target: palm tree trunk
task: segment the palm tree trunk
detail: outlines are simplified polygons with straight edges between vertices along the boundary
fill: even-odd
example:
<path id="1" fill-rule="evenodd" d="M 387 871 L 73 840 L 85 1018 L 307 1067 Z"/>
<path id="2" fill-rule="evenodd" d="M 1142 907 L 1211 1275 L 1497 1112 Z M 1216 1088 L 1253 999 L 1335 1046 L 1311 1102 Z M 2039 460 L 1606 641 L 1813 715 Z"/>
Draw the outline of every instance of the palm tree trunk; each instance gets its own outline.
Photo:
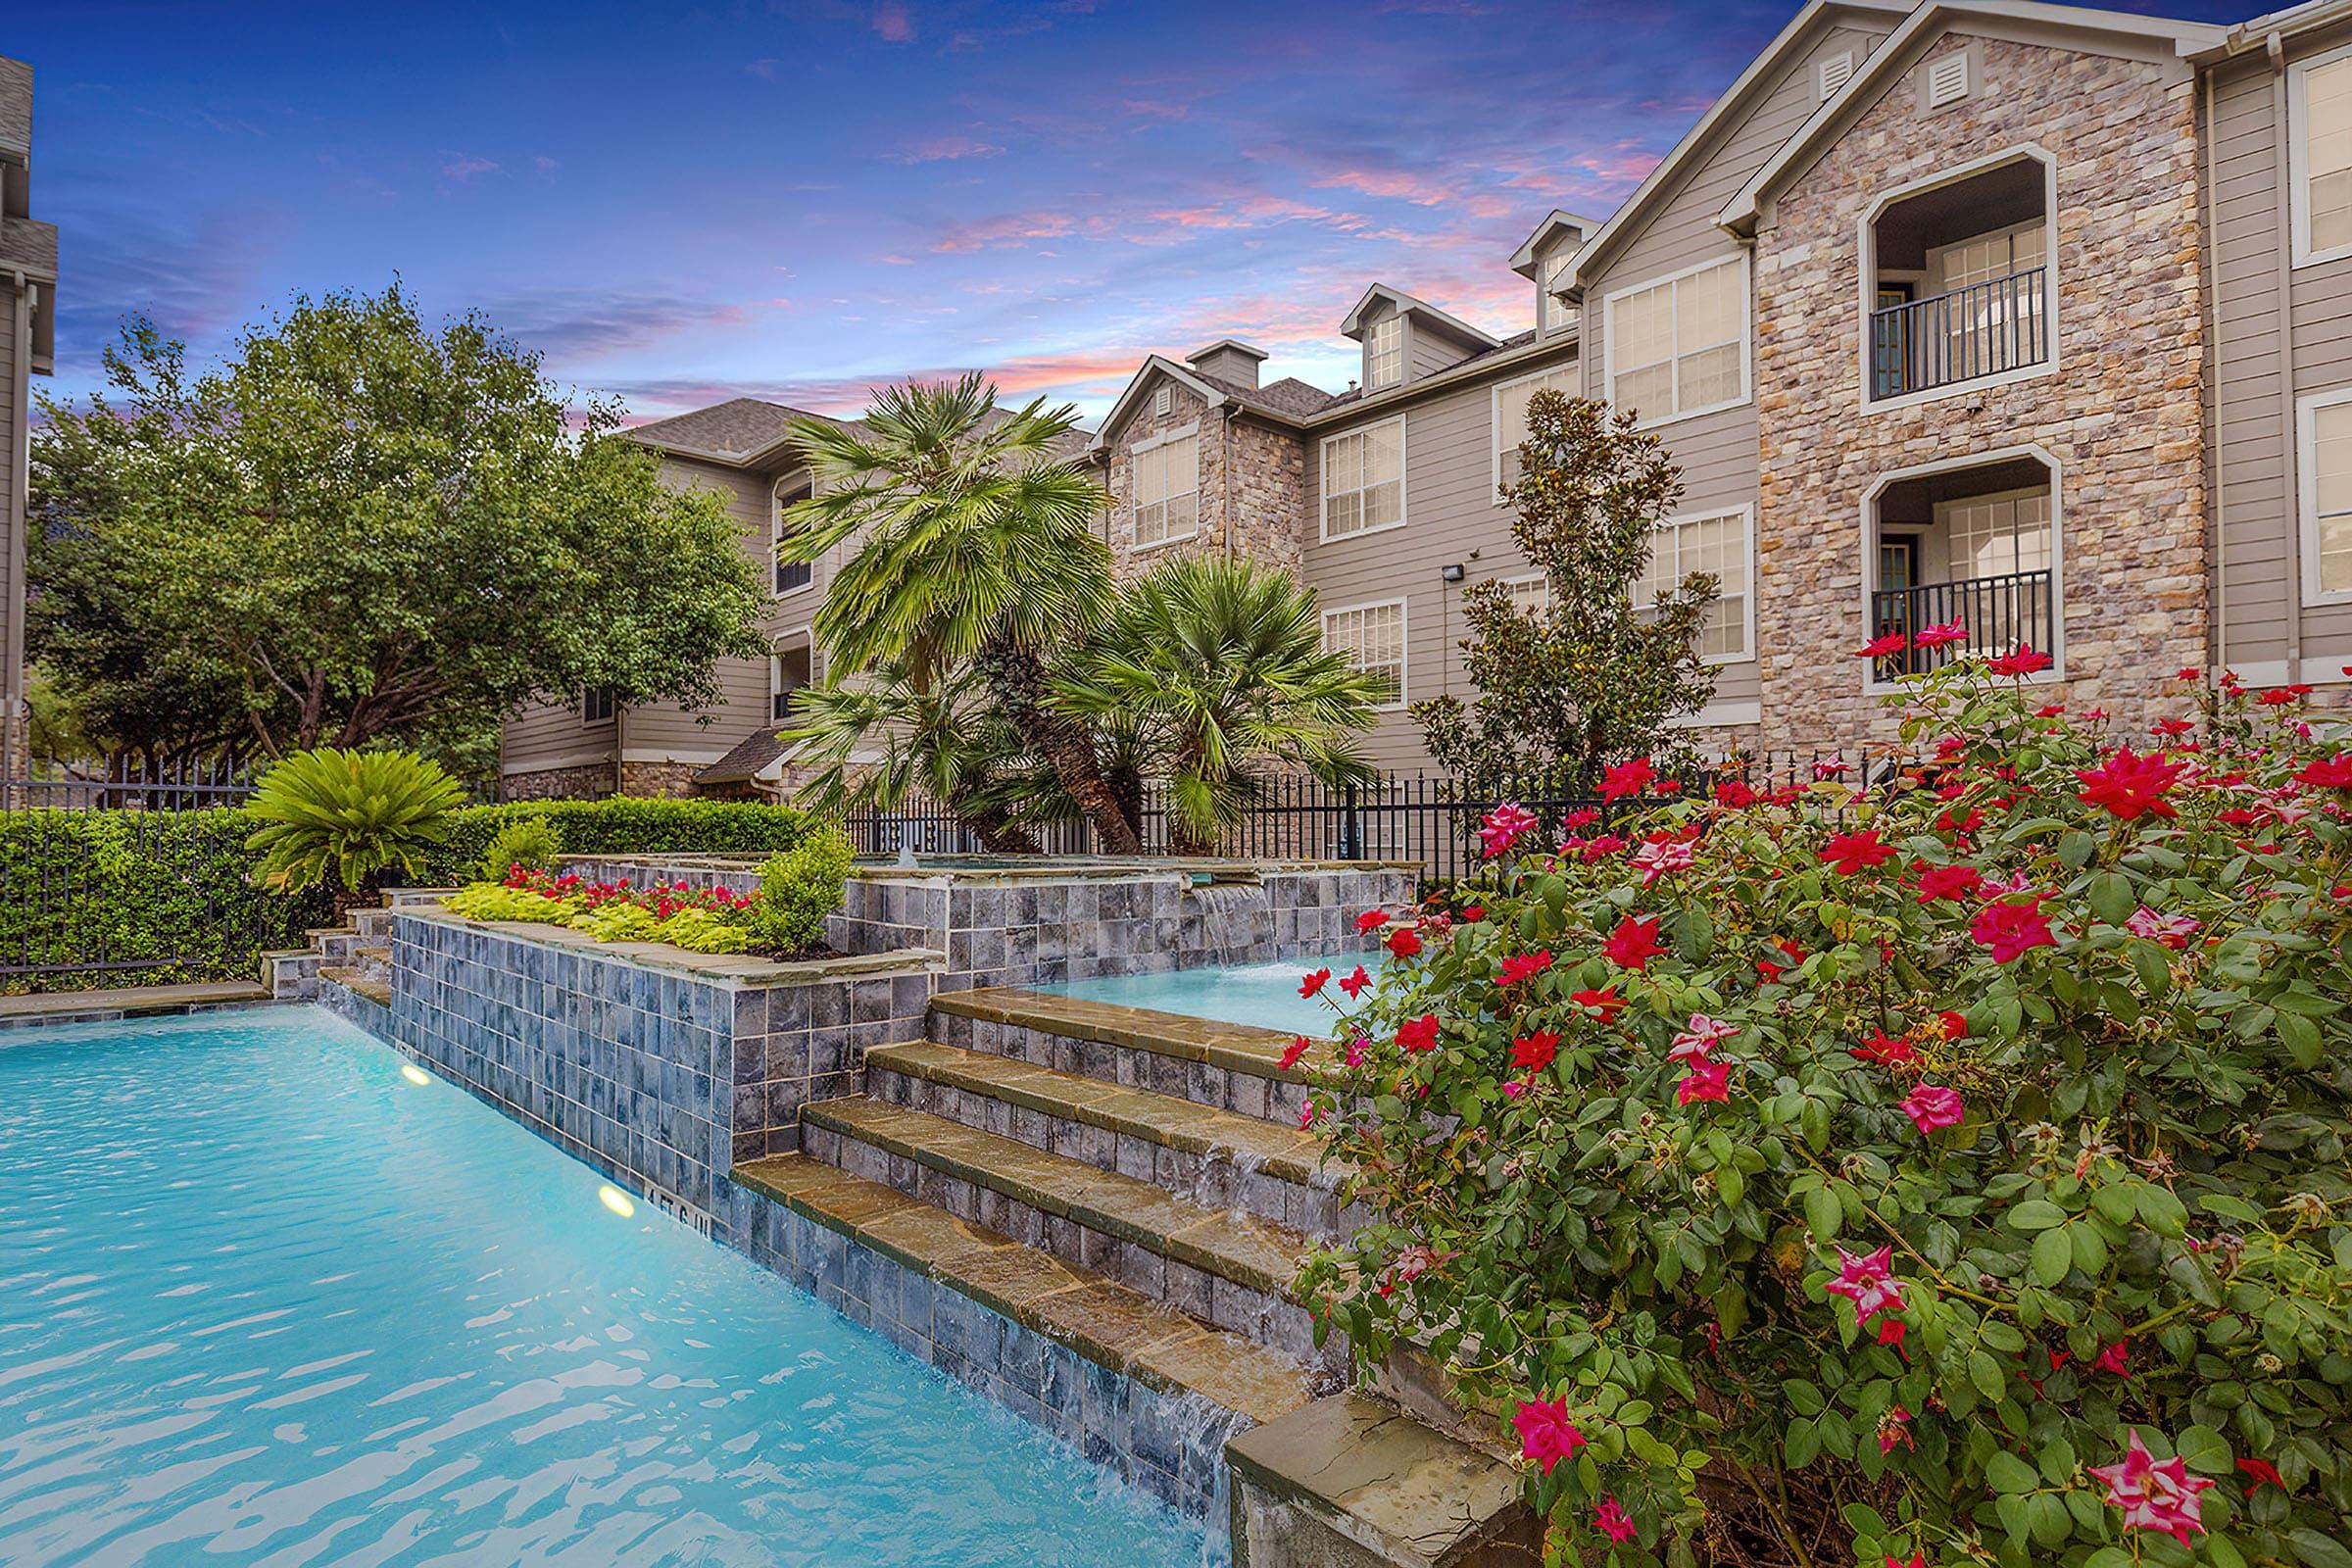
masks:
<path id="1" fill-rule="evenodd" d="M 1100 854 L 1134 856 L 1144 852 L 1140 835 L 1102 774 L 1091 736 L 1080 722 L 1047 705 L 1045 663 L 1032 650 L 994 640 L 977 654 L 975 665 L 991 688 L 1006 717 L 1024 741 L 1051 769 L 1089 822 Z"/>

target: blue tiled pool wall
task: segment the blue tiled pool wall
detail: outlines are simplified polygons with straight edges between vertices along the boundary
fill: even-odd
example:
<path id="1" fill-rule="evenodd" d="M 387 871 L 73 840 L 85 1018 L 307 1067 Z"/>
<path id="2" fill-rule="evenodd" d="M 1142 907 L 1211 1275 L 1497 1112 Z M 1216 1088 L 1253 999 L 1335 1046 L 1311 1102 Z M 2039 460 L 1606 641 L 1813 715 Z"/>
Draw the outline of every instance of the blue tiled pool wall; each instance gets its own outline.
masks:
<path id="1" fill-rule="evenodd" d="M 801 1145 L 800 1111 L 808 1102 L 857 1095 L 863 1089 L 865 1051 L 875 1046 L 921 1040 L 935 976 L 927 971 L 769 987 L 743 986 L 735 991 L 729 1039 L 732 1160 L 797 1152 Z"/>
<path id="2" fill-rule="evenodd" d="M 1250 1423 L 1194 1396 L 1164 1394 L 1107 1368 L 855 1240 L 747 1190 L 726 1182 L 720 1218 L 731 1244 L 853 1320 L 1077 1446 L 1090 1459 L 1189 1515 L 1221 1530 L 1226 1510 L 1225 1442 Z"/>
<path id="3" fill-rule="evenodd" d="M 1368 949 L 1369 941 L 1354 930 L 1354 915 L 1369 906 L 1410 907 L 1417 876 L 1406 868 L 1264 869 L 1256 883 L 1195 886 L 1181 871 L 1057 880 L 919 874 L 863 874 L 850 883 L 843 910 L 829 927 L 834 943 L 848 952 L 880 952 L 909 946 L 947 954 L 940 990 L 1045 983 L 1210 965 L 1242 964 Z"/>
<path id="4" fill-rule="evenodd" d="M 310 983 L 308 996 L 282 998 L 286 1001 L 311 1001 L 378 1038 L 389 1041 L 396 1038 L 391 1008 L 333 980 L 314 977 Z"/>

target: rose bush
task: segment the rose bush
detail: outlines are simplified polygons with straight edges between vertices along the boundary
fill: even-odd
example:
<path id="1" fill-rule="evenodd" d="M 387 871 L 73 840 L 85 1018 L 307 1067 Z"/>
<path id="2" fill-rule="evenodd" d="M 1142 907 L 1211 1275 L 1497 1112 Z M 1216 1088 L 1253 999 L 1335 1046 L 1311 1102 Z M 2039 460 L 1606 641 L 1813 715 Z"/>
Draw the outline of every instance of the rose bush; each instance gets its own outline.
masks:
<path id="1" fill-rule="evenodd" d="M 1501 809 L 1489 822 L 1490 872 L 1432 907 L 1317 1054 L 1335 1075 L 1308 1109 L 1382 1220 L 1306 1265 L 1306 1297 L 1369 1364 L 1401 1340 L 1419 1343 L 1522 1453 L 1551 1561 L 1925 1564 L 2252 1563 L 2352 1568 L 2352 758 L 2297 693 L 2224 696 L 2193 736 L 2184 720 L 2124 743 L 2100 717 L 2038 706 L 2025 654 L 1905 682 L 1905 767 L 1760 792 L 1732 780 L 1697 795 L 1638 766 L 1612 770 L 1610 819 L 1543 825 Z"/>

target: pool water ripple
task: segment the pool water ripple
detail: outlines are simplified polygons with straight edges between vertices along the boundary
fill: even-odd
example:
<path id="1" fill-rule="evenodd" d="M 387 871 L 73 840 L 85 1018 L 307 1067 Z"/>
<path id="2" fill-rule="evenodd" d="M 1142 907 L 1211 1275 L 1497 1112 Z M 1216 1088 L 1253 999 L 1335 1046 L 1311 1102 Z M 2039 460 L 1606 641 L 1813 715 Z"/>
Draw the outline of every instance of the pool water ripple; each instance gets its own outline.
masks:
<path id="1" fill-rule="evenodd" d="M 1200 1561 L 1200 1533 L 1037 1431 L 642 1202 L 624 1219 L 600 1202 L 601 1178 L 448 1084 L 406 1082 L 393 1053 L 318 1010 L 298 1009 L 142 1025 L 74 1026 L 0 1044 L 0 1142 L 11 1180 L 0 1205 L 0 1562 L 16 1565 L 733 1565 L 1171 1568 Z"/>

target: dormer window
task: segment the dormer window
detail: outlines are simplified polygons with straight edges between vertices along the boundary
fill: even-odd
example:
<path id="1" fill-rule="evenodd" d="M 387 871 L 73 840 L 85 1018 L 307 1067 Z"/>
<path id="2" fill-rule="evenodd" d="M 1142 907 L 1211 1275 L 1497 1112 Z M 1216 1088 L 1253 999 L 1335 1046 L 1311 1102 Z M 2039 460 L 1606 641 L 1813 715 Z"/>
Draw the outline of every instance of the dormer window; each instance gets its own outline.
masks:
<path id="1" fill-rule="evenodd" d="M 1547 333 L 1572 325 L 1577 319 L 1577 309 L 1558 295 L 1574 258 L 1574 252 L 1564 252 L 1549 259 L 1543 265 L 1540 291 L 1539 322 L 1541 330 Z"/>
<path id="2" fill-rule="evenodd" d="M 1366 391 L 1375 391 L 1402 383 L 1404 369 L 1403 323 L 1400 317 L 1391 316 L 1373 323 L 1364 338 L 1366 366 Z"/>

